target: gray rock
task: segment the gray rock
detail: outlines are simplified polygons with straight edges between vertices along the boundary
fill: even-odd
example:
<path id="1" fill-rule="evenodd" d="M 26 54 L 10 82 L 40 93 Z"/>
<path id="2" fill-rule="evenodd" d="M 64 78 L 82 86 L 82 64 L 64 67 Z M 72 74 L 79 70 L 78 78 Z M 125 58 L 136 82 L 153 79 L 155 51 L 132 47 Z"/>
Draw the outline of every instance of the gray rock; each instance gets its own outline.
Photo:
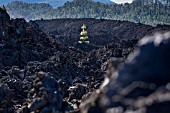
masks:
<path id="1" fill-rule="evenodd" d="M 91 113 L 100 111 L 100 113 L 157 113 L 169 113 L 170 109 L 170 90 L 169 86 L 170 82 L 170 52 L 169 54 L 170 48 L 170 32 L 163 34 L 157 34 L 153 36 L 144 38 L 139 42 L 138 47 L 133 53 L 131 53 L 126 61 L 123 65 L 119 66 L 118 71 L 113 71 L 110 76 L 107 76 L 100 90 L 98 90 L 88 99 L 84 101 L 81 105 L 82 113 L 86 113 L 86 112 Z"/>
<path id="2" fill-rule="evenodd" d="M 63 93 L 58 82 L 51 76 L 49 74 L 42 72 L 38 72 L 40 73 L 37 73 L 35 80 L 33 84 L 33 88 L 30 92 L 30 100 L 32 100 L 28 107 L 31 112 L 39 111 L 41 113 L 41 112 L 43 113 L 47 112 L 52 113 L 54 109 L 56 113 L 57 112 L 61 111 L 62 104 L 63 100 Z M 31 96 L 32 95 L 34 95 L 34 97 Z"/>
<path id="3" fill-rule="evenodd" d="M 78 83 L 77 82 L 76 86 L 69 87 L 71 88 L 69 89 L 70 91 L 69 99 L 72 99 L 70 100 L 75 99 L 81 99 L 84 94 L 86 94 L 86 89 L 85 85 Z"/>
<path id="4" fill-rule="evenodd" d="M 43 109 L 46 104 L 47 106 L 47 101 L 43 99 L 38 99 L 38 98 L 34 100 L 33 101 L 29 108 L 30 111 L 35 111 Z"/>

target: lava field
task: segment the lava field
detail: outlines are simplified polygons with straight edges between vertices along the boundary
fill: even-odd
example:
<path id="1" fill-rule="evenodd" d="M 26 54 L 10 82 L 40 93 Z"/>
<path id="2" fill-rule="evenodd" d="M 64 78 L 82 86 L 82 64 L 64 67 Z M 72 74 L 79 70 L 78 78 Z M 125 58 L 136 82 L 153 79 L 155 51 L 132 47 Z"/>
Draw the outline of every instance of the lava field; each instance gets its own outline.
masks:
<path id="1" fill-rule="evenodd" d="M 10 17 L 6 11 L 0 8 L 0 113 L 169 113 L 170 109 L 170 31 L 170 26 L 164 25 L 151 26 L 138 23 L 134 23 L 125 21 L 85 19 L 64 19 L 31 21 L 27 22 L 23 19 L 10 19 Z M 87 25 L 87 28 L 90 44 L 78 44 L 79 36 L 80 38 L 81 27 L 83 23 Z M 160 32 L 156 34 L 155 32 Z"/>

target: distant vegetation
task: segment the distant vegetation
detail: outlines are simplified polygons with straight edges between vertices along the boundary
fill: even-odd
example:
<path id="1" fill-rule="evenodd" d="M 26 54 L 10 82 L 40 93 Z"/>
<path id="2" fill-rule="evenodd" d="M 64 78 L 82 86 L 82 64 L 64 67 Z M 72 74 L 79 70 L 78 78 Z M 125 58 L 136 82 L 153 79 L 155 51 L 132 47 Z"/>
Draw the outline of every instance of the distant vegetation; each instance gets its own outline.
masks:
<path id="1" fill-rule="evenodd" d="M 73 0 L 73 2 L 67 2 L 62 6 L 55 9 L 54 9 L 48 4 L 43 3 L 39 4 L 34 4 L 19 2 L 15 2 L 11 3 L 6 6 L 8 11 L 13 18 L 19 18 L 17 17 L 25 18 L 28 20 L 42 19 L 40 18 L 46 19 L 67 18 L 91 18 L 104 19 L 121 20 L 125 20 L 147 24 L 155 25 L 156 24 L 169 24 L 170 26 L 170 0 L 159 0 L 134 0 L 132 4 L 127 3 L 123 4 L 105 4 L 97 2 L 94 2 L 90 0 Z"/>
<path id="2" fill-rule="evenodd" d="M 33 4 L 22 2 L 20 2 L 16 1 L 18 2 L 13 2 L 7 5 L 6 8 L 8 12 L 12 18 L 25 18 L 27 20 L 33 20 L 43 18 L 45 18 L 46 15 L 52 11 L 53 11 L 52 5 L 51 7 L 49 4 L 41 3 L 31 3 Z"/>

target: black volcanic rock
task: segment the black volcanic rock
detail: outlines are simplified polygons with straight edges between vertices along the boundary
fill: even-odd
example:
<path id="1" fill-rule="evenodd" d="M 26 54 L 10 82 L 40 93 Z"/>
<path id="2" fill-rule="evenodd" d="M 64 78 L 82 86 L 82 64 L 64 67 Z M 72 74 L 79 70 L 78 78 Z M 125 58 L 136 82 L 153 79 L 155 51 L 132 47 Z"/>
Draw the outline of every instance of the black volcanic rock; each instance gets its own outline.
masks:
<path id="1" fill-rule="evenodd" d="M 128 55 L 133 49 L 139 39 L 144 35 L 157 31 L 163 32 L 167 31 L 169 27 L 160 26 L 156 28 L 149 26 L 142 25 L 143 31 L 138 30 L 131 33 L 131 28 L 136 29 L 141 27 L 134 23 L 114 21 L 113 24 L 121 27 L 114 28 L 117 32 L 113 32 L 115 37 L 108 38 L 107 33 L 112 34 L 112 31 L 107 31 L 103 25 L 111 29 L 110 21 L 100 20 L 97 25 L 98 28 L 103 27 L 99 30 L 105 30 L 104 32 L 96 31 L 97 35 L 101 33 L 102 38 L 98 37 L 94 37 L 92 43 L 88 44 L 77 44 L 77 37 L 71 37 L 68 41 L 66 36 L 68 31 L 68 33 L 78 34 L 80 32 L 75 30 L 80 28 L 76 25 L 78 20 L 75 21 L 68 19 L 68 22 L 72 21 L 73 26 L 69 23 L 62 27 L 60 25 L 56 24 L 63 35 L 67 39 L 59 40 L 52 36 L 47 35 L 40 29 L 38 24 L 34 21 L 27 22 L 23 19 L 11 19 L 7 25 L 8 21 L 3 22 L 6 26 L 8 32 L 2 37 L 0 37 L 0 112 L 4 113 L 13 112 L 29 113 L 30 112 L 67 112 L 79 112 L 79 106 L 82 100 L 85 100 L 91 93 L 99 88 L 103 81 L 106 73 L 109 66 L 109 62 L 113 62 L 114 66 L 116 67 L 125 60 Z M 131 77 L 127 82 L 123 81 L 124 84 L 133 81 L 132 76 L 127 75 Z M 143 95 L 150 93 L 155 85 L 151 85 L 151 91 L 150 89 Z M 83 22 L 87 21 L 91 26 L 90 22 L 94 20 L 93 19 L 81 20 Z M 149 52 L 155 54 L 156 51 L 152 51 L 152 45 Z M 129 98 L 137 95 L 132 93 Z M 125 28 L 121 29 L 125 23 Z M 91 34 L 95 29 L 92 28 Z M 155 109 L 152 106 L 150 110 Z M 95 108 L 96 110 L 103 111 L 99 109 Z M 65 19 L 62 21 L 67 23 Z M 151 62 L 156 63 L 152 59 Z M 48 31 L 49 26 L 46 26 Z M 164 50 L 164 46 L 163 48 L 159 50 Z M 97 98 L 95 95 L 93 99 Z M 81 22 L 78 24 L 81 26 Z M 103 38 L 105 35 L 107 38 Z M 130 70 L 130 67 L 126 68 Z M 158 56 L 157 58 L 162 56 Z"/>
<path id="2" fill-rule="evenodd" d="M 33 88 L 30 92 L 29 96 L 31 100 L 33 100 L 34 101 L 30 103 L 29 111 L 31 112 L 36 111 L 45 113 L 48 112 L 54 112 L 61 111 L 62 104 L 63 98 L 63 94 L 62 89 L 61 89 L 59 84 L 53 77 L 48 75 L 48 74 L 41 72 L 39 72 L 36 76 L 35 80 L 33 84 Z M 37 96 L 32 99 L 31 99 L 34 95 Z"/>
<path id="3" fill-rule="evenodd" d="M 14 103 L 11 99 L 11 98 L 13 95 L 9 88 L 5 85 L 4 84 L 0 84 L 0 104 L 1 108 L 0 106 L 0 112 L 3 113 L 11 113 L 15 111 L 15 109 L 13 105 Z"/>
<path id="4" fill-rule="evenodd" d="M 11 66 L 15 65 L 19 66 L 23 68 L 29 61 L 44 61 L 48 59 L 50 55 L 51 56 L 55 54 L 54 53 L 58 48 L 58 44 L 52 38 L 48 37 L 40 30 L 38 25 L 35 22 L 31 21 L 28 23 L 23 19 L 14 19 L 10 20 L 9 16 L 6 11 L 5 11 L 1 9 L 0 18 L 0 64 L 0 71 L 3 67 L 7 66 Z"/>
<path id="5" fill-rule="evenodd" d="M 36 22 L 45 33 L 54 36 L 56 40 L 57 40 L 62 43 L 76 47 L 76 43 L 77 43 L 80 37 L 81 27 L 83 23 L 87 26 L 87 30 L 89 38 L 90 43 L 98 47 L 104 46 L 110 44 L 120 44 L 121 49 L 124 45 L 121 43 L 128 43 L 126 44 L 128 47 L 129 43 L 135 42 L 133 43 L 137 43 L 139 39 L 143 38 L 144 36 L 152 34 L 156 32 L 165 32 L 170 30 L 170 26 L 159 26 L 155 27 L 138 23 L 134 23 L 126 21 L 111 20 L 95 19 L 56 19 L 54 20 L 40 20 L 36 21 Z M 116 50 L 120 48 L 116 47 L 115 47 Z M 94 49 L 96 48 L 91 48 Z"/>
<path id="6" fill-rule="evenodd" d="M 89 113 L 94 112 L 100 111 L 102 113 L 111 113 L 115 111 L 119 113 L 135 112 L 144 113 L 169 113 L 170 103 L 170 90 L 169 86 L 170 78 L 170 69 L 169 71 L 170 63 L 170 55 L 168 51 L 170 51 L 170 33 L 166 33 L 161 35 L 159 34 L 151 37 L 147 37 L 141 40 L 138 47 L 134 52 L 130 54 L 128 58 L 124 64 L 118 68 L 118 72 L 113 72 L 110 77 L 106 78 L 100 91 L 93 94 L 88 100 L 83 102 L 81 106 L 82 106 L 82 113 L 86 113 L 84 111 L 88 109 L 89 105 L 93 104 L 88 111 Z"/>
<path id="7" fill-rule="evenodd" d="M 7 10 L 3 10 L 1 7 L 0 10 L 0 37 L 5 37 L 7 34 L 9 27 L 8 29 L 8 25 L 10 24 L 10 17 L 6 11 Z"/>

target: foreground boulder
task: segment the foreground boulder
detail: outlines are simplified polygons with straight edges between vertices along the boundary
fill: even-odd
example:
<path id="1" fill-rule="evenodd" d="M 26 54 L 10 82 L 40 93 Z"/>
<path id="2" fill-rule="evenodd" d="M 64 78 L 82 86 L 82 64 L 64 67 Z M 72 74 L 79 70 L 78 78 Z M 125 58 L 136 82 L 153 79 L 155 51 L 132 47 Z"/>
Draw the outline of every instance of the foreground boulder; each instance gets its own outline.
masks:
<path id="1" fill-rule="evenodd" d="M 81 104 L 82 113 L 89 112 L 87 113 L 92 113 L 96 112 L 101 113 L 169 113 L 170 109 L 170 55 L 169 50 L 170 52 L 170 33 L 160 35 L 160 34 L 151 37 L 147 37 L 143 39 L 139 42 L 139 48 L 137 49 L 131 54 L 123 65 L 119 67 L 117 72 L 113 71 L 111 77 L 107 77 L 101 87 L 100 91 L 98 90 L 88 99 Z"/>
<path id="2" fill-rule="evenodd" d="M 29 93 L 29 100 L 31 101 L 28 105 L 27 107 L 23 107 L 22 112 L 25 113 L 25 110 L 26 108 L 28 113 L 31 112 L 35 111 L 43 113 L 57 112 L 61 110 L 63 98 L 63 93 L 61 88 L 60 87 L 59 83 L 51 76 L 46 73 L 42 72 L 41 72 L 37 73 L 37 74 L 31 90 Z"/>

